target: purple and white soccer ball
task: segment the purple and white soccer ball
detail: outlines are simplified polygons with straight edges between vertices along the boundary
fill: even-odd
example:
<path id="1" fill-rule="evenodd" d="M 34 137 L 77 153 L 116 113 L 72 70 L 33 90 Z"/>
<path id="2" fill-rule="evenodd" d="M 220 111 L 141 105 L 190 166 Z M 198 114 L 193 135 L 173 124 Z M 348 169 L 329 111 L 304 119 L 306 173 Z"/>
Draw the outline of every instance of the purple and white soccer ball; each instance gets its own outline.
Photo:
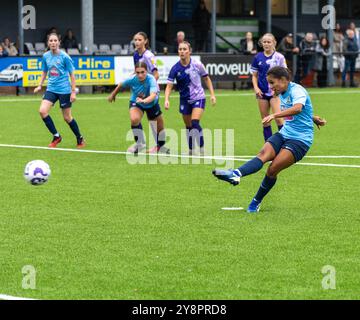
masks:
<path id="1" fill-rule="evenodd" d="M 24 175 L 24 179 L 25 177 L 26 181 L 33 185 L 41 185 L 47 182 L 51 174 L 51 170 L 48 164 L 45 162 L 41 160 L 35 160 L 30 162 L 25 166 Z"/>

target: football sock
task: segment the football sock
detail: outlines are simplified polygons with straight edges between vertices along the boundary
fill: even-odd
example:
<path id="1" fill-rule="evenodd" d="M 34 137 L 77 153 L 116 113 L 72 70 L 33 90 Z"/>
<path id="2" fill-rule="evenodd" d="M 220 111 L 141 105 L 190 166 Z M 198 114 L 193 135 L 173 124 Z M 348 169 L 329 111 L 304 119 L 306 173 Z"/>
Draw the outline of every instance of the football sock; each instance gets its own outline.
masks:
<path id="1" fill-rule="evenodd" d="M 277 180 L 276 178 L 271 178 L 266 175 L 265 176 L 256 195 L 255 194 L 255 199 L 259 202 L 261 202 L 266 195 L 272 188 L 275 184 Z"/>
<path id="2" fill-rule="evenodd" d="M 266 126 L 268 127 L 263 127 L 263 131 L 264 139 L 265 141 L 272 136 L 272 130 L 271 126 Z"/>
<path id="3" fill-rule="evenodd" d="M 192 150 L 193 146 L 193 138 L 191 132 L 191 127 L 186 127 L 186 133 L 188 144 L 190 150 Z"/>
<path id="4" fill-rule="evenodd" d="M 153 136 L 154 139 L 157 144 L 158 139 L 157 124 L 157 122 L 152 120 L 150 121 L 149 121 Z"/>
<path id="5" fill-rule="evenodd" d="M 192 125 L 192 129 L 194 136 L 195 134 L 197 144 L 198 144 L 201 149 L 204 145 L 204 139 L 203 135 L 202 128 L 200 125 L 199 120 L 193 120 L 191 121 Z"/>
<path id="6" fill-rule="evenodd" d="M 75 119 L 72 119 L 72 121 L 68 123 L 68 124 L 76 137 L 77 137 L 78 141 L 81 137 L 81 134 L 77 123 Z"/>
<path id="7" fill-rule="evenodd" d="M 263 163 L 259 158 L 255 157 L 237 169 L 233 171 L 236 175 L 243 177 L 257 172 L 263 167 Z"/>
<path id="8" fill-rule="evenodd" d="M 142 124 L 140 122 L 137 126 L 133 126 L 132 124 L 131 128 L 133 132 L 135 142 L 141 144 L 145 144 L 145 140 L 143 130 Z"/>
<path id="9" fill-rule="evenodd" d="M 157 138 L 156 143 L 157 141 L 157 146 L 161 147 L 160 148 L 165 145 L 166 140 L 166 136 L 165 129 L 164 129 L 158 133 L 157 134 Z"/>
<path id="10" fill-rule="evenodd" d="M 56 129 L 53 121 L 51 117 L 48 115 L 47 117 L 43 118 L 43 121 L 50 132 L 55 136 L 60 136 Z"/>
<path id="11" fill-rule="evenodd" d="M 278 125 L 278 131 L 280 131 L 282 129 L 283 125 Z"/>

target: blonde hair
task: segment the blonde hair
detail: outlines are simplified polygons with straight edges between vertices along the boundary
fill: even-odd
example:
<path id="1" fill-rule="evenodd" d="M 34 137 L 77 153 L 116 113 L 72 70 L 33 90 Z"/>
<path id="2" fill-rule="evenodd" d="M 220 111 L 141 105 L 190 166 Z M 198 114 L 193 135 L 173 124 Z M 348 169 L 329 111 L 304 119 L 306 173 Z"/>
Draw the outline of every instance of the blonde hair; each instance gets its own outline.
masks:
<path id="1" fill-rule="evenodd" d="M 276 39 L 272 33 L 266 33 L 259 39 L 258 43 L 260 47 L 263 47 L 263 43 L 262 45 L 263 39 L 264 37 L 268 37 L 272 38 L 273 44 L 273 50 L 276 51 L 276 46 L 277 42 Z"/>

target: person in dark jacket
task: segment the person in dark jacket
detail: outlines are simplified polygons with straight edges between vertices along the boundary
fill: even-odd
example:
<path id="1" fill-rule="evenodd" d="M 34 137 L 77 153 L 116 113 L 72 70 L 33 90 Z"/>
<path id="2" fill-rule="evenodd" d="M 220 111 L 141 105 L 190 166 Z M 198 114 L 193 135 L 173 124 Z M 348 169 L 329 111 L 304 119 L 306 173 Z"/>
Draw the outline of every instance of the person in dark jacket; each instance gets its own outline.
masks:
<path id="1" fill-rule="evenodd" d="M 78 49 L 78 43 L 76 38 L 74 35 L 72 30 L 70 29 L 68 29 L 62 41 L 62 45 L 64 49 L 74 48 Z"/>
<path id="2" fill-rule="evenodd" d="M 289 33 L 282 39 L 277 49 L 278 52 L 282 53 L 285 57 L 287 65 L 290 70 L 292 70 L 293 55 L 298 54 L 299 52 L 299 48 L 294 46 L 292 33 Z"/>
<path id="3" fill-rule="evenodd" d="M 318 87 L 326 87 L 327 85 L 327 70 L 330 69 L 330 61 L 329 57 L 332 53 L 332 51 L 330 47 L 328 39 L 326 37 L 322 37 L 316 47 L 316 52 L 314 69 L 317 73 L 317 81 Z"/>
<path id="4" fill-rule="evenodd" d="M 300 43 L 299 45 L 300 51 L 300 64 L 302 72 L 302 76 L 301 78 L 303 79 L 308 76 L 313 67 L 315 58 L 316 42 L 314 41 L 314 37 L 312 33 L 308 32 Z"/>
<path id="5" fill-rule="evenodd" d="M 253 36 L 252 32 L 247 32 L 246 35 L 246 37 L 240 41 L 240 50 L 242 54 L 248 54 L 246 55 L 252 54 L 256 54 L 257 52 L 257 45 L 253 38 Z"/>
<path id="6" fill-rule="evenodd" d="M 200 0 L 198 6 L 195 10 L 192 17 L 192 24 L 194 31 L 195 41 L 195 45 L 194 52 L 202 52 L 206 51 L 206 47 L 208 38 L 208 33 L 210 29 L 211 14 L 207 9 L 204 0 Z"/>
<path id="7" fill-rule="evenodd" d="M 346 87 L 346 76 L 349 68 L 350 86 L 351 87 L 357 87 L 357 86 L 354 81 L 355 66 L 356 60 L 357 57 L 359 53 L 359 49 L 355 35 L 354 31 L 350 29 L 349 28 L 346 32 L 347 36 L 344 41 L 343 50 L 345 58 L 345 66 L 342 75 L 342 87 Z"/>

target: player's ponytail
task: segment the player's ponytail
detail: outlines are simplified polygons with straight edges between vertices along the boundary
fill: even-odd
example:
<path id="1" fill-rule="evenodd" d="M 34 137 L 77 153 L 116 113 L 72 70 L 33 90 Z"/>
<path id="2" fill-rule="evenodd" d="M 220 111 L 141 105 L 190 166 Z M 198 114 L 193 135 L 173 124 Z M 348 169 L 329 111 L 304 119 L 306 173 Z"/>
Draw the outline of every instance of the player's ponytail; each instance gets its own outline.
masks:
<path id="1" fill-rule="evenodd" d="M 267 75 L 268 76 L 270 76 L 276 79 L 280 79 L 284 77 L 286 80 L 290 81 L 291 77 L 291 71 L 288 69 L 284 67 L 279 66 L 275 66 L 268 70 Z"/>

